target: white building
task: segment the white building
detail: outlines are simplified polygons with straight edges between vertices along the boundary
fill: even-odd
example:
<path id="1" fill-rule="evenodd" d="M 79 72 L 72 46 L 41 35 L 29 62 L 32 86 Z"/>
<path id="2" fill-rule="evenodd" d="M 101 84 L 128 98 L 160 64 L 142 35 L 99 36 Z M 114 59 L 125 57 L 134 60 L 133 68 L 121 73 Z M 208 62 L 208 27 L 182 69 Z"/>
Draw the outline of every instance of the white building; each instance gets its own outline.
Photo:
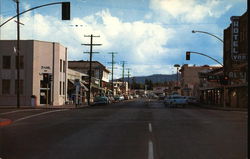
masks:
<path id="1" fill-rule="evenodd" d="M 67 48 L 66 48 L 58 43 L 41 41 L 33 40 L 20 40 L 20 45 L 20 106 L 31 106 L 31 95 L 34 95 L 36 98 L 36 106 L 53 105 L 61 105 L 65 103 L 67 98 Z M 16 40 L 0 40 L 0 106 L 6 106 L 10 105 L 15 106 L 17 102 L 16 90 L 17 78 L 16 59 L 17 55 L 14 48 L 16 48 Z M 44 81 L 45 74 L 48 75 L 52 75 L 52 80 L 47 85 Z"/>

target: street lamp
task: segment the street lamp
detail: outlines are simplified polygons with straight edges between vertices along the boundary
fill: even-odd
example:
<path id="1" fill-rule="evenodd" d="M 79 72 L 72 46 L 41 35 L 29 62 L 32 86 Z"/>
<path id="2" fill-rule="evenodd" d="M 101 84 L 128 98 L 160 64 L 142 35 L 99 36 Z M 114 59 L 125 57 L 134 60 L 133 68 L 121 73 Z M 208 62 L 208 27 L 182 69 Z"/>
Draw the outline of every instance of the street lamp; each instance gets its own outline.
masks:
<path id="1" fill-rule="evenodd" d="M 196 33 L 197 32 L 207 34 L 216 38 L 224 44 L 224 41 L 222 39 L 215 35 L 211 33 L 203 31 L 198 31 L 192 30 L 192 33 Z M 223 102 L 223 106 L 226 107 L 226 99 L 225 101 L 226 95 L 225 93 L 226 89 L 224 84 L 223 87 L 224 95 Z M 224 75 L 225 77 L 225 71 L 224 73 L 225 69 L 224 71 L 224 66 L 220 63 L 221 64 L 223 68 Z M 210 58 L 214 60 L 213 58 L 209 57 Z M 197 52 L 193 52 L 191 53 L 195 53 Z M 207 54 L 206 56 L 208 57 Z M 200 52 L 199 54 L 201 54 Z M 190 52 L 189 53 L 190 55 Z"/>
<path id="2" fill-rule="evenodd" d="M 215 35 L 211 33 L 203 31 L 192 30 L 192 33 L 197 33 L 195 32 L 207 34 L 212 36 L 216 38 L 223 43 L 225 42 L 222 40 L 222 39 Z"/>
<path id="3" fill-rule="evenodd" d="M 177 68 L 177 88 L 178 86 L 178 73 L 180 65 L 178 64 L 176 64 L 173 66 Z"/>

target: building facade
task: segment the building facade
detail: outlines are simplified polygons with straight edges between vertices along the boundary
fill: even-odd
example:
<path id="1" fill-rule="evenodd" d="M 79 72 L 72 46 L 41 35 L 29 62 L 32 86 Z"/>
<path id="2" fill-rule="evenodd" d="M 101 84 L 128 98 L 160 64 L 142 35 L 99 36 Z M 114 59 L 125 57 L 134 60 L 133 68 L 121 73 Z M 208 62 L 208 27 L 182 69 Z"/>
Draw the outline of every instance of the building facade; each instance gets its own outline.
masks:
<path id="1" fill-rule="evenodd" d="M 93 97 L 99 94 L 108 94 L 109 90 L 108 88 L 109 84 L 109 76 L 110 72 L 104 65 L 97 61 L 92 61 L 92 65 L 91 80 L 91 100 L 93 100 Z M 68 67 L 73 70 L 89 75 L 89 61 L 84 61 L 80 60 L 82 61 L 68 61 Z M 83 80 L 87 82 L 87 86 L 89 82 L 89 78 L 88 76 L 81 80 Z"/>
<path id="2" fill-rule="evenodd" d="M 207 65 L 201 66 L 189 66 L 188 64 L 184 64 L 181 68 L 180 70 L 181 74 L 181 82 L 180 80 L 181 86 L 181 95 L 188 96 L 196 96 L 194 97 L 200 98 L 200 80 L 199 73 L 203 71 L 207 71 L 218 68 L 219 67 L 212 67 Z"/>
<path id="3" fill-rule="evenodd" d="M 19 51 L 20 59 L 20 68 L 20 106 L 31 106 L 31 96 L 35 97 L 35 106 L 54 105 L 61 105 L 65 103 L 67 98 L 67 48 L 66 48 L 58 43 L 41 41 L 33 40 L 20 40 L 20 53 Z M 17 67 L 16 40 L 1 40 L 0 43 L 0 106 L 8 106 L 10 105 L 15 106 L 17 103 Z M 50 78 L 49 83 L 45 81 L 48 76 Z"/>
<path id="4" fill-rule="evenodd" d="M 224 74 L 229 77 L 229 83 L 226 87 L 228 91 L 229 98 L 227 102 L 227 106 L 232 107 L 248 107 L 248 56 L 249 52 L 248 47 L 248 12 L 246 12 L 240 16 L 233 16 L 230 18 L 231 22 L 230 26 L 224 30 Z"/>

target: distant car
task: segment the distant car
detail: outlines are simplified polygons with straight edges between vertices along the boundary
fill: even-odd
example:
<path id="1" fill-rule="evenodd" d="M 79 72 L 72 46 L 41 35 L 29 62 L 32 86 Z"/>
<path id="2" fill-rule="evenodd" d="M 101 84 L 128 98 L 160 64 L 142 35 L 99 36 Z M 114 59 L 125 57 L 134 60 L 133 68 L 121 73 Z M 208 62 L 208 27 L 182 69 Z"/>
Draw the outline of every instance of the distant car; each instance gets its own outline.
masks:
<path id="1" fill-rule="evenodd" d="M 194 104 L 194 105 L 198 104 L 198 101 L 196 97 L 190 96 L 185 96 L 186 100 L 187 98 L 187 103 L 190 104 Z"/>
<path id="2" fill-rule="evenodd" d="M 158 99 L 160 100 L 164 100 L 165 96 L 164 94 L 160 94 Z"/>
<path id="3" fill-rule="evenodd" d="M 188 103 L 188 101 L 186 97 L 185 96 L 175 95 L 169 95 L 171 96 L 167 96 L 164 100 L 165 107 L 166 106 L 172 107 L 176 106 L 180 106 L 185 107 Z"/>
<path id="4" fill-rule="evenodd" d="M 109 104 L 110 102 L 108 97 L 104 96 L 98 96 L 94 97 L 94 105 L 103 104 Z"/>
<path id="5" fill-rule="evenodd" d="M 114 96 L 115 101 L 120 101 L 124 100 L 124 96 L 120 95 L 115 95 L 117 96 Z"/>

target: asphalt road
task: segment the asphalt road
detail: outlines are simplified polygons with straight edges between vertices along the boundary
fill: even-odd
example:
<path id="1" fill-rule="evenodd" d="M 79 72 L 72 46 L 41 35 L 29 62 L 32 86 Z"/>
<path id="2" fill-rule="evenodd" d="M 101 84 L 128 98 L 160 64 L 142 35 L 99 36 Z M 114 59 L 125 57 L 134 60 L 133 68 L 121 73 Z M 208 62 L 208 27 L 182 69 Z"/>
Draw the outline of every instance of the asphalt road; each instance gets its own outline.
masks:
<path id="1" fill-rule="evenodd" d="M 165 108 L 161 102 L 157 101 L 147 101 L 140 99 L 135 101 L 128 101 L 102 106 L 97 106 L 81 109 L 70 109 L 48 110 L 33 109 L 9 110 L 0 110 L 0 118 L 7 118 L 13 120 L 12 124 L 0 128 L 0 158 L 3 159 L 247 159 L 247 112 L 227 111 L 203 109 L 195 107 L 177 108 Z"/>

